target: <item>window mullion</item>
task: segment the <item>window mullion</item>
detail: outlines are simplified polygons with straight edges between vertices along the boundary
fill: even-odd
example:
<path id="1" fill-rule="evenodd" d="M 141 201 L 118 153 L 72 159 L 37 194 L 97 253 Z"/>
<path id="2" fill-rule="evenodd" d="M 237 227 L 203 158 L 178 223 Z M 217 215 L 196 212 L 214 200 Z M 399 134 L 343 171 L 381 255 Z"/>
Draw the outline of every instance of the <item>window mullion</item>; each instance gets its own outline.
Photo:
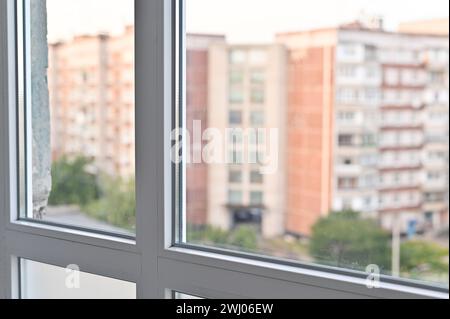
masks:
<path id="1" fill-rule="evenodd" d="M 166 42 L 171 39 L 167 29 L 167 23 L 171 23 L 171 1 L 161 0 L 154 1 L 136 1 L 136 144 L 136 165 L 138 174 L 136 179 L 137 197 L 137 245 L 142 254 L 142 268 L 141 277 L 138 284 L 138 298 L 164 298 L 164 289 L 159 289 L 158 272 L 158 253 L 167 232 L 167 224 L 164 224 L 164 211 L 167 207 L 167 201 L 169 194 L 166 189 L 165 178 L 166 169 L 165 165 L 166 155 L 165 139 L 167 126 L 167 116 L 170 112 L 171 96 L 170 67 L 167 61 L 166 50 L 170 43 Z"/>

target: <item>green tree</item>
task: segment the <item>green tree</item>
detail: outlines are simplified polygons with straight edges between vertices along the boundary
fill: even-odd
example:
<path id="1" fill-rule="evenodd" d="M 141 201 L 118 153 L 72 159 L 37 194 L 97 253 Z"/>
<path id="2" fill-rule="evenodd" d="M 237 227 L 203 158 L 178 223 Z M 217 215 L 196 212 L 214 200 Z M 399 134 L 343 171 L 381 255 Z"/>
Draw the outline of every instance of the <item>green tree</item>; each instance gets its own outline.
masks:
<path id="1" fill-rule="evenodd" d="M 422 241 L 410 241 L 402 244 L 401 249 L 401 271 L 404 272 L 409 273 L 414 276 L 422 273 L 439 274 L 448 273 L 449 267 L 448 262 L 444 261 L 449 254 L 449 250 L 434 243 Z"/>
<path id="2" fill-rule="evenodd" d="M 258 249 L 258 238 L 257 231 L 254 227 L 248 226 L 241 226 L 231 231 L 226 231 L 216 227 L 210 226 L 206 226 L 202 228 L 196 227 L 189 227 L 187 234 L 188 238 L 187 239 L 190 244 L 211 245 L 227 249 L 228 248 L 234 248 L 241 249 L 245 251 L 254 251 Z"/>
<path id="3" fill-rule="evenodd" d="M 187 239 L 189 243 L 200 244 L 205 244 L 221 246 L 226 246 L 228 242 L 229 232 L 222 230 L 222 229 L 210 226 L 198 227 L 189 226 L 187 233 Z"/>
<path id="4" fill-rule="evenodd" d="M 89 215 L 95 218 L 106 222 L 112 225 L 129 230 L 134 230 L 136 221 L 135 218 L 136 205 L 135 190 L 135 180 L 130 178 L 126 180 L 121 178 L 114 178 L 107 176 L 102 176 L 100 179 L 101 190 L 99 199 L 83 207 L 83 210 Z"/>
<path id="5" fill-rule="evenodd" d="M 351 211 L 344 211 L 342 212 L 333 212 L 328 217 L 320 219 L 313 228 L 310 244 L 310 253 L 318 262 L 327 265 L 358 270 L 364 270 L 368 265 L 373 264 L 377 265 L 382 269 L 390 269 L 390 258 L 391 254 L 389 234 L 381 229 L 374 221 L 366 219 L 362 219 L 359 213 Z"/>
<path id="6" fill-rule="evenodd" d="M 93 162 L 88 159 L 80 156 L 72 160 L 66 157 L 64 157 L 52 164 L 52 191 L 49 198 L 49 204 L 54 206 L 63 205 L 74 205 L 83 206 L 93 201 L 98 198 L 99 192 L 95 175 L 88 172 L 87 167 Z"/>
<path id="7" fill-rule="evenodd" d="M 234 247 L 240 248 L 247 251 L 255 251 L 258 247 L 258 242 L 257 231 L 255 227 L 249 226 L 240 226 L 231 233 L 229 237 L 229 244 Z"/>

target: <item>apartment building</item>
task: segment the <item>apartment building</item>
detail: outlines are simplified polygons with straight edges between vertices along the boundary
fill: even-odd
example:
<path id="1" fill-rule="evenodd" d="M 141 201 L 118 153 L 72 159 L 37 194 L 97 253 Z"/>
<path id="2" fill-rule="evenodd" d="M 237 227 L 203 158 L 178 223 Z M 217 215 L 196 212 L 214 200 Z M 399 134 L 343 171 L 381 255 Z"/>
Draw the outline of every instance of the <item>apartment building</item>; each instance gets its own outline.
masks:
<path id="1" fill-rule="evenodd" d="M 224 44 L 213 44 L 209 50 L 208 121 L 209 127 L 217 129 L 226 136 L 225 151 L 227 163 L 213 163 L 208 165 L 208 224 L 225 229 L 232 229 L 238 225 L 249 224 L 258 227 L 264 236 L 271 237 L 284 233 L 285 174 L 284 165 L 284 134 L 286 107 L 286 50 L 280 45 L 230 45 Z M 266 162 L 271 136 L 269 128 L 278 129 L 278 137 L 272 151 L 280 155 L 275 173 L 265 175 L 261 169 Z"/>
<path id="2" fill-rule="evenodd" d="M 192 138 L 194 134 L 202 135 L 204 130 L 208 128 L 209 124 L 208 117 L 208 110 L 209 60 L 209 47 L 215 43 L 224 43 L 226 39 L 222 36 L 201 34 L 188 34 L 186 42 L 186 128 L 190 133 Z M 203 160 L 195 163 L 192 162 L 187 164 L 186 173 L 186 177 L 188 185 L 186 192 L 186 212 L 188 223 L 192 226 L 203 226 L 207 224 L 208 216 L 208 166 Z M 193 145 L 193 148 L 201 148 L 199 149 L 192 149 L 193 152 L 201 152 L 206 143 L 203 139 L 200 145 Z"/>
<path id="3" fill-rule="evenodd" d="M 317 220 L 333 211 L 351 209 L 363 212 L 367 217 L 376 217 L 387 230 L 398 224 L 403 232 L 419 231 L 427 227 L 448 224 L 448 181 L 448 166 L 444 168 L 444 162 L 448 157 L 448 36 L 402 34 L 385 32 L 380 29 L 369 29 L 358 23 L 337 28 L 279 35 L 276 40 L 289 49 L 289 92 L 288 112 L 290 121 L 287 130 L 287 136 L 291 150 L 287 151 L 287 176 L 288 182 L 286 227 L 288 232 L 306 235 L 310 234 L 311 228 Z M 427 161 L 429 157 L 435 158 L 434 162 Z"/>
<path id="4" fill-rule="evenodd" d="M 449 18 L 443 18 L 441 19 L 435 19 L 427 20 L 413 21 L 407 22 L 400 24 L 399 28 L 399 32 L 404 33 L 419 34 L 423 34 L 427 35 L 432 34 L 436 35 L 449 36 Z"/>
<path id="5" fill-rule="evenodd" d="M 425 93 L 425 101 L 427 106 L 424 111 L 424 115 L 425 143 L 422 156 L 424 163 L 424 204 L 423 209 L 425 213 L 425 227 L 432 228 L 448 226 L 449 222 L 449 150 L 449 72 L 448 51 L 440 49 L 433 49 L 427 51 L 424 55 L 424 67 L 428 75 L 428 81 Z"/>
<path id="6" fill-rule="evenodd" d="M 319 30 L 310 32 L 286 34 L 278 37 L 278 43 L 282 44 L 289 50 L 287 63 L 288 69 L 287 89 L 288 91 L 286 137 L 287 146 L 286 153 L 286 219 L 285 226 L 288 233 L 309 235 L 312 227 L 319 218 L 328 214 L 332 199 L 332 167 L 333 149 L 332 145 L 334 138 L 333 130 L 334 122 L 332 118 L 334 114 L 334 80 L 335 66 L 334 62 L 336 37 L 336 30 Z"/>
<path id="7" fill-rule="evenodd" d="M 94 160 L 95 166 L 103 172 L 108 174 L 129 177 L 134 174 L 135 161 L 134 156 L 135 141 L 134 132 L 134 30 L 130 26 L 121 35 L 113 36 L 104 35 L 88 36 L 78 36 L 67 42 L 49 45 L 49 68 L 48 72 L 51 110 L 51 129 L 52 151 L 53 161 L 65 156 L 72 157 L 82 155 Z"/>
<path id="8" fill-rule="evenodd" d="M 225 151 L 234 162 L 226 164 L 188 163 L 187 170 L 186 214 L 189 224 L 196 226 L 211 225 L 227 229 L 243 224 L 257 225 L 263 234 L 270 237 L 286 233 L 309 236 L 316 221 L 334 211 L 351 209 L 363 212 L 365 216 L 377 218 L 387 230 L 399 223 L 403 232 L 426 230 L 448 224 L 448 36 L 385 32 L 380 29 L 369 29 L 358 23 L 341 27 L 277 35 L 277 45 L 228 45 L 222 36 L 191 34 L 187 36 L 186 93 L 186 125 L 191 134 L 195 134 L 194 122 L 201 123 L 200 135 L 208 128 L 217 128 L 225 135 L 227 127 L 237 129 L 227 143 L 237 148 Z M 81 154 L 94 159 L 97 167 L 110 175 L 131 176 L 134 171 L 134 119 L 133 28 L 129 27 L 120 35 L 79 36 L 68 42 L 50 45 L 49 85 L 51 94 L 52 138 L 53 159 Z M 261 175 L 259 157 L 268 144 L 269 134 L 244 135 L 247 130 L 278 128 L 278 169 L 275 174 Z M 256 164 L 248 163 L 248 156 L 257 158 Z"/>

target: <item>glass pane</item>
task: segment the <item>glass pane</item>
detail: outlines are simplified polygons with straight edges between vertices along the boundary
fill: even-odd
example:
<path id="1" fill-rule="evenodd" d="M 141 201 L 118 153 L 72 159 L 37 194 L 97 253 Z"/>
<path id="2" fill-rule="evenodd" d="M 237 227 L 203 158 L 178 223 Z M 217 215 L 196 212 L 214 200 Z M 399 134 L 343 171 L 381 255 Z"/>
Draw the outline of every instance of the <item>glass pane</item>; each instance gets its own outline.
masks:
<path id="1" fill-rule="evenodd" d="M 173 299 L 178 300 L 200 300 L 205 299 L 200 297 L 199 297 L 182 293 L 176 292 L 175 293 L 174 291 L 173 296 L 174 294 Z"/>
<path id="2" fill-rule="evenodd" d="M 136 284 L 96 275 L 80 272 L 74 264 L 67 268 L 63 268 L 23 259 L 21 261 L 21 299 L 136 299 Z"/>
<path id="3" fill-rule="evenodd" d="M 268 1 L 250 0 L 190 0 L 186 2 L 187 118 L 188 127 L 200 120 L 203 135 L 194 132 L 187 163 L 185 216 L 180 216 L 186 223 L 185 243 L 251 253 L 311 264 L 372 273 L 375 268 L 382 274 L 448 286 L 448 241 L 449 71 L 448 15 L 448 0 L 408 1 L 409 10 L 404 10 L 404 4 L 388 1 L 344 1 L 320 0 L 313 2 L 293 0 Z M 227 139 L 231 129 L 240 130 L 241 139 Z"/>
<path id="4" fill-rule="evenodd" d="M 26 120 L 20 131 L 25 140 L 21 152 L 26 160 L 26 169 L 22 170 L 22 184 L 28 191 L 21 191 L 23 206 L 21 217 L 42 221 L 128 235 L 135 232 L 135 117 L 134 74 L 134 0 L 128 0 L 26 0 L 18 2 L 19 25 L 25 30 L 23 39 L 19 34 L 19 42 L 24 44 L 24 57 L 26 69 L 22 74 L 25 98 L 19 106 Z M 29 18 L 21 18 L 24 11 Z"/>

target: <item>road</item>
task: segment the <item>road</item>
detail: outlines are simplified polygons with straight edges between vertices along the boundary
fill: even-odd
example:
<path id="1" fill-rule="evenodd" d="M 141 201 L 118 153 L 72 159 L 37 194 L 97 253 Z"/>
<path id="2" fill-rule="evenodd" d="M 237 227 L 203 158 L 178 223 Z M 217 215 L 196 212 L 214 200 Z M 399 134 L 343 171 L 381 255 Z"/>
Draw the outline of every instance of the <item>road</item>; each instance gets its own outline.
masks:
<path id="1" fill-rule="evenodd" d="M 93 218 L 81 212 L 79 208 L 74 206 L 62 206 L 60 207 L 49 207 L 46 212 L 43 218 L 43 221 L 60 224 L 73 226 L 97 230 L 112 233 L 118 233 L 122 234 L 127 232 L 120 228 L 111 225 L 107 223 Z"/>

